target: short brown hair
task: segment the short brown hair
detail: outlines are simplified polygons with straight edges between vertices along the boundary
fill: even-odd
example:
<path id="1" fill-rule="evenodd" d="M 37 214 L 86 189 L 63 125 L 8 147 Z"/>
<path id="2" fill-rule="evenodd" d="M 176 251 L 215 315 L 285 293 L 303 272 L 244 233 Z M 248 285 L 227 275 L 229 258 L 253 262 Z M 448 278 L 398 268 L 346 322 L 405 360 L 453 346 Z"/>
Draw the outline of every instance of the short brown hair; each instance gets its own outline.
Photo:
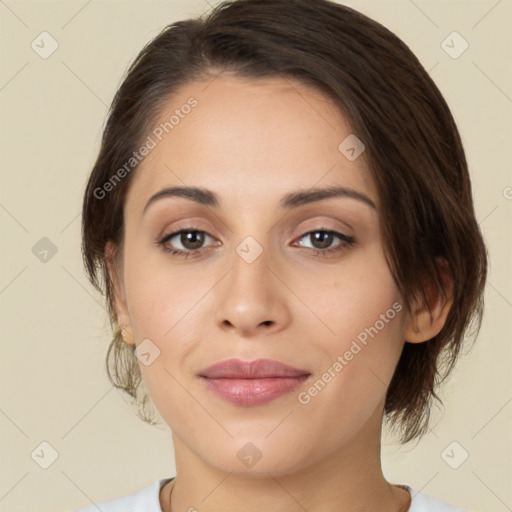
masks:
<path id="1" fill-rule="evenodd" d="M 401 444 L 427 433 L 433 397 L 442 403 L 435 391 L 453 369 L 467 335 L 479 333 L 483 311 L 483 292 L 487 271 L 487 252 L 475 215 L 467 165 L 461 139 L 447 103 L 421 63 L 398 37 L 375 21 L 350 8 L 327 0 L 237 0 L 220 3 L 208 15 L 171 24 L 143 48 L 128 70 L 114 98 L 104 130 L 100 151 L 87 184 L 83 201 L 82 252 L 89 279 L 98 290 L 104 290 L 112 328 L 116 317 L 113 300 L 113 286 L 105 259 L 105 244 L 111 240 L 119 250 L 116 259 L 122 255 L 124 229 L 123 204 L 136 167 L 102 199 L 95 192 L 125 163 L 140 145 L 171 95 L 184 85 L 225 71 L 251 78 L 279 76 L 296 79 L 317 89 L 333 98 L 365 145 L 365 157 L 378 191 L 385 253 L 391 271 L 408 309 L 416 298 L 428 304 L 423 286 L 426 276 L 445 297 L 446 292 L 438 264 L 442 259 L 447 265 L 453 286 L 453 302 L 444 326 L 438 335 L 424 343 L 406 343 L 387 391 L 384 412 L 390 426 L 400 432 Z M 139 417 L 151 423 L 151 418 L 142 411 L 149 403 L 135 354 L 116 332 L 108 350 L 106 363 L 109 380 L 139 403 Z"/>

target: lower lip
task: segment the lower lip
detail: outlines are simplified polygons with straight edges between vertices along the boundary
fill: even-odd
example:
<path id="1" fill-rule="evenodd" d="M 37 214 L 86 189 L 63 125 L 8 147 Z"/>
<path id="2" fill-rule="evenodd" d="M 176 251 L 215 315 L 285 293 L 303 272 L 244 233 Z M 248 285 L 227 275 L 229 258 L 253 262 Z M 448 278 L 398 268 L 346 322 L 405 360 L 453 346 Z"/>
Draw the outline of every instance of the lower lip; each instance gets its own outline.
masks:
<path id="1" fill-rule="evenodd" d="M 299 377 L 280 377 L 253 379 L 215 378 L 209 378 L 201 377 L 210 390 L 225 400 L 234 404 L 242 406 L 251 406 L 258 405 L 269 402 L 283 395 L 291 392 L 300 386 L 308 379 L 309 375 L 303 375 Z"/>

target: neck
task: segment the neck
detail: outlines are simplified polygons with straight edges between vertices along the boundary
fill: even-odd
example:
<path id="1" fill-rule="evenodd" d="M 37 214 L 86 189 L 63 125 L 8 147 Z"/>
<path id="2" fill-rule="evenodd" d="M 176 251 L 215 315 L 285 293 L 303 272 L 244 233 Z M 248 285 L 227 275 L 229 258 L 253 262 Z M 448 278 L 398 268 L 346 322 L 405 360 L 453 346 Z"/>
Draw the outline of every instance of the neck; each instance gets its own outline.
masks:
<path id="1" fill-rule="evenodd" d="M 392 512 L 406 512 L 409 508 L 411 497 L 407 491 L 387 482 L 382 473 L 380 459 L 380 443 L 381 411 L 377 410 L 363 431 L 314 463 L 289 470 L 283 469 L 261 470 L 257 473 L 219 469 L 200 458 L 174 433 L 173 438 L 175 449 L 177 476 L 162 494 L 161 500 L 163 512 L 171 512 L 170 501 L 172 502 L 172 512 L 188 510 L 199 510 L 203 512 L 212 512 L 220 510 L 236 510 L 242 512 L 258 512 L 262 510 L 269 512 L 319 512 L 327 510 L 336 510 L 340 512 L 368 512 L 378 510 L 386 510 Z M 172 487 L 172 500 L 168 499 Z"/>

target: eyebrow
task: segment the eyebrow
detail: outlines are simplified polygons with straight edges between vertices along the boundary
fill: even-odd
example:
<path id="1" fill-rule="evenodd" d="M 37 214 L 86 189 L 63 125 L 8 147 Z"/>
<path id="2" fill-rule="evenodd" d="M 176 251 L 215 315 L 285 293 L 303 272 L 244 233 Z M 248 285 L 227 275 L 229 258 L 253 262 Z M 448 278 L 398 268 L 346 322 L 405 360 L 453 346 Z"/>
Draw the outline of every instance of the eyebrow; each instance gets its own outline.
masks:
<path id="1" fill-rule="evenodd" d="M 285 209 L 290 209 L 307 204 L 329 198 L 336 197 L 343 197 L 357 200 L 376 210 L 376 205 L 371 199 L 362 193 L 349 188 L 338 186 L 330 186 L 330 187 L 299 190 L 286 195 L 279 201 L 279 207 Z M 144 208 L 143 214 L 146 212 L 150 205 L 161 199 L 172 197 L 179 197 L 188 199 L 205 206 L 210 207 L 219 208 L 221 203 L 219 197 L 213 192 L 207 189 L 197 187 L 183 186 L 176 186 L 163 189 L 151 196 Z"/>

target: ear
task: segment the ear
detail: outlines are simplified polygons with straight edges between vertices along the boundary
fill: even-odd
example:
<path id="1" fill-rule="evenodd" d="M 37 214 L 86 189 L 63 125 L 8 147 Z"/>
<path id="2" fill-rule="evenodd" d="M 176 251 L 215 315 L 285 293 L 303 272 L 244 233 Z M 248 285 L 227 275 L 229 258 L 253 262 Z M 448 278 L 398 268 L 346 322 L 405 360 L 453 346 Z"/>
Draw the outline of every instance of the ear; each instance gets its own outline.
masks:
<path id="1" fill-rule="evenodd" d="M 431 339 L 437 335 L 445 325 L 447 317 L 453 302 L 453 283 L 450 274 L 448 262 L 443 258 L 438 258 L 437 263 L 446 293 L 444 298 L 442 292 L 428 279 L 424 284 L 424 288 L 427 299 L 427 305 L 423 304 L 416 307 L 413 313 L 410 314 L 407 320 L 404 335 L 405 341 L 412 343 L 420 343 Z"/>
<path id="2" fill-rule="evenodd" d="M 122 336 L 125 342 L 129 345 L 135 345 L 133 334 L 131 330 L 130 318 L 127 306 L 123 279 L 122 278 L 122 272 L 116 264 L 115 258 L 116 248 L 112 241 L 108 241 L 105 250 L 105 257 L 107 264 L 109 276 L 113 285 L 114 303 L 116 314 L 116 320 L 121 330 Z"/>

